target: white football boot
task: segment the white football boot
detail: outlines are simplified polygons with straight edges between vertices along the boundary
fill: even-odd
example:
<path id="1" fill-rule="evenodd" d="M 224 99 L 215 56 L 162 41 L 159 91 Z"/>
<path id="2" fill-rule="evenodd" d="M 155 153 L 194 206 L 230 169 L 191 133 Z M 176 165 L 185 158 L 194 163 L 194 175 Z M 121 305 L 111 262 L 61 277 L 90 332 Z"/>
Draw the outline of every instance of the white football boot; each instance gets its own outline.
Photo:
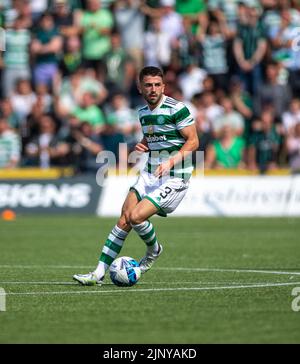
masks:
<path id="1" fill-rule="evenodd" d="M 88 286 L 101 285 L 102 285 L 104 277 L 98 280 L 94 272 L 91 272 L 87 274 L 75 274 L 73 277 L 74 280 L 78 282 L 82 285 Z"/>
<path id="2" fill-rule="evenodd" d="M 156 254 L 152 253 L 151 254 L 147 252 L 146 254 L 141 260 L 139 264 L 140 270 L 141 268 L 141 273 L 143 274 L 149 270 L 153 265 L 155 261 L 156 261 L 163 251 L 163 248 L 161 244 L 159 244 L 159 250 Z"/>

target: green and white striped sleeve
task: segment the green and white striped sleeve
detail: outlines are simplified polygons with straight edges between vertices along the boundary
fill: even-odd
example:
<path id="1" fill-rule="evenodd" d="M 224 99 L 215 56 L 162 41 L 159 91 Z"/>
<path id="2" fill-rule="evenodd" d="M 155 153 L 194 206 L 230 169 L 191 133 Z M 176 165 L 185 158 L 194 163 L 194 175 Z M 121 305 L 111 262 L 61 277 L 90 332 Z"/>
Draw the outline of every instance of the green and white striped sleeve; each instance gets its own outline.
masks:
<path id="1" fill-rule="evenodd" d="M 173 115 L 175 124 L 176 124 L 176 129 L 179 130 L 191 125 L 194 124 L 194 120 L 187 107 L 183 104 L 180 105 L 183 107 L 181 107 L 179 111 L 178 111 Z"/>

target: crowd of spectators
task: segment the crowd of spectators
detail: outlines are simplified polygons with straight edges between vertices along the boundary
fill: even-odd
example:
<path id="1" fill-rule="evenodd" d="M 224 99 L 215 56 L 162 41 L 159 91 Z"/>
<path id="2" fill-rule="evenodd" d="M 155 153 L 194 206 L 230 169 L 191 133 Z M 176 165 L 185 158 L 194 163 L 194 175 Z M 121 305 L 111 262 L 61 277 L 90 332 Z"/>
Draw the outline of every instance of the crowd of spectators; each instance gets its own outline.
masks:
<path id="1" fill-rule="evenodd" d="M 263 173 L 271 169 L 288 166 L 294 171 L 300 170 L 300 1 L 296 0 L 59 0 L 2 0 L 0 7 L 1 44 L 0 71 L 0 168 L 13 168 L 19 166 L 39 166 L 44 169 L 53 166 L 73 166 L 77 172 L 93 172 L 97 169 L 96 156 L 100 150 L 110 150 L 118 156 L 119 142 L 127 143 L 129 153 L 141 138 L 141 131 L 136 110 L 144 103 L 136 87 L 136 79 L 140 68 L 145 65 L 159 66 L 165 71 L 166 94 L 186 103 L 195 119 L 200 141 L 200 149 L 205 151 L 206 168 L 245 168 Z"/>

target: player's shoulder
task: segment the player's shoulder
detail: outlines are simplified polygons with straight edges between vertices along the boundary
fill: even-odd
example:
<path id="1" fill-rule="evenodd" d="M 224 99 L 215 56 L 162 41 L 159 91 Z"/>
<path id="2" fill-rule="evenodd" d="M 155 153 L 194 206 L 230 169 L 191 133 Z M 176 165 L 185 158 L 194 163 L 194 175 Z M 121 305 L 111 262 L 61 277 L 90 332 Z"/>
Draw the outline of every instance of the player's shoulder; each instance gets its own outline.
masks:
<path id="1" fill-rule="evenodd" d="M 186 105 L 182 102 L 171 97 L 167 96 L 166 96 L 163 102 L 162 107 L 166 107 L 172 109 L 174 114 L 175 113 L 178 111 L 182 110 L 185 106 Z"/>
<path id="2" fill-rule="evenodd" d="M 145 105 L 137 109 L 137 112 L 140 117 L 141 115 L 146 113 L 150 111 L 149 110 L 148 105 Z"/>

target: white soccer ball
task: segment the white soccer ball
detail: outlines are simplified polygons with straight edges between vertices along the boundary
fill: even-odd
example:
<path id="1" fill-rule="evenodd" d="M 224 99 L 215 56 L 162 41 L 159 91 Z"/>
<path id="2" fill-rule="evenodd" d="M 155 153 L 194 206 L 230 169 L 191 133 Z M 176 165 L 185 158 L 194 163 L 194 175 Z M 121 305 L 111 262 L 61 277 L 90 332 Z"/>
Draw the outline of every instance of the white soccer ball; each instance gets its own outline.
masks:
<path id="1" fill-rule="evenodd" d="M 141 276 L 141 271 L 138 262 L 134 259 L 130 257 L 120 257 L 114 260 L 110 267 L 109 271 L 110 273 L 110 277 L 112 281 L 115 285 L 125 287 L 132 286 L 137 283 Z"/>

